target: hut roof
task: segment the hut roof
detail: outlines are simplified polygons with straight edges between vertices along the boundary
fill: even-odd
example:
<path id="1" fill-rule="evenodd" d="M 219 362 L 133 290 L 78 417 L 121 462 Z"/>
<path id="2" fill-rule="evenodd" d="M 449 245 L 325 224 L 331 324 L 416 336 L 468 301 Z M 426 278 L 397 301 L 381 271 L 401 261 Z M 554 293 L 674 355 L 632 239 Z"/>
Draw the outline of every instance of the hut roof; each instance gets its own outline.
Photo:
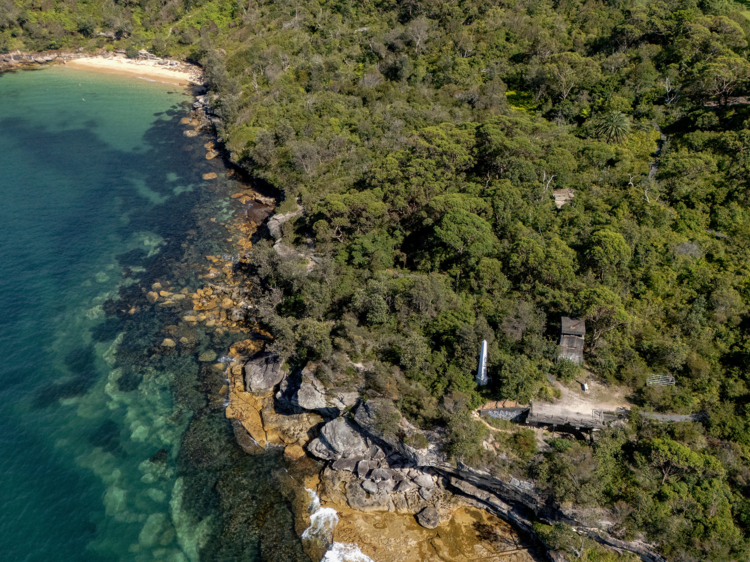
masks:
<path id="1" fill-rule="evenodd" d="M 560 341 L 560 353 L 558 356 L 559 359 L 567 359 L 574 362 L 579 365 L 583 364 L 583 348 L 584 342 L 583 337 L 571 335 L 562 335 Z"/>
<path id="2" fill-rule="evenodd" d="M 569 335 L 584 336 L 586 332 L 585 327 L 585 322 L 583 319 L 564 317 L 562 317 L 561 322 L 561 333 L 564 335 Z"/>

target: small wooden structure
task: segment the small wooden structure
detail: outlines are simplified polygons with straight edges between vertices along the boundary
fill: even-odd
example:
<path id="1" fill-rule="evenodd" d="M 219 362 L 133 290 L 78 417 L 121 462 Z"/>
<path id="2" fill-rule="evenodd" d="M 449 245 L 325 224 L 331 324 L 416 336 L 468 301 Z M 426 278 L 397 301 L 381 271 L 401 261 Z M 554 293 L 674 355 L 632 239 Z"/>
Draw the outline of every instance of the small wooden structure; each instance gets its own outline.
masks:
<path id="1" fill-rule="evenodd" d="M 492 417 L 497 419 L 516 420 L 526 412 L 529 411 L 529 406 L 521 404 L 515 401 L 509 400 L 504 400 L 500 401 L 489 401 L 478 409 L 478 413 L 482 416 Z"/>
<path id="2" fill-rule="evenodd" d="M 583 365 L 583 355 L 584 339 L 586 331 L 585 328 L 585 321 L 581 319 L 561 317 L 560 349 L 558 359 L 567 359 L 579 365 Z"/>
<path id="3" fill-rule="evenodd" d="M 557 209 L 561 208 L 566 204 L 570 203 L 575 197 L 575 190 L 571 189 L 561 189 L 553 191 L 553 195 Z"/>

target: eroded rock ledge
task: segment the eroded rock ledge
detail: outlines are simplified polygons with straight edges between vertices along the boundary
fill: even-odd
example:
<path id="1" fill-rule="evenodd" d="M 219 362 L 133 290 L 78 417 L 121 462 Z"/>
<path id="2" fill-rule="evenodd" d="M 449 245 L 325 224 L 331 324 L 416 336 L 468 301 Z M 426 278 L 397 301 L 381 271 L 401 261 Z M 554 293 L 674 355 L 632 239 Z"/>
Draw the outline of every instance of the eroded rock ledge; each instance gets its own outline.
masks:
<path id="1" fill-rule="evenodd" d="M 395 436 L 385 434 L 378 429 L 378 411 L 387 406 L 379 400 L 360 401 L 355 393 L 329 392 L 315 376 L 315 365 L 311 364 L 298 373 L 289 375 L 280 358 L 266 353 L 258 353 L 261 343 L 248 341 L 235 344 L 230 353 L 235 360 L 230 366 L 230 400 L 227 413 L 258 446 L 277 445 L 286 447 L 287 457 L 297 458 L 306 452 L 328 463 L 321 476 L 321 493 L 335 502 L 361 512 L 391 512 L 414 515 L 419 523 L 428 528 L 448 522 L 455 511 L 466 506 L 480 507 L 506 520 L 531 537 L 537 538 L 532 525 L 535 520 L 549 523 L 562 522 L 612 550 L 636 552 L 645 562 L 664 562 L 646 543 L 620 541 L 601 529 L 584 524 L 584 516 L 573 509 L 564 508 L 541 496 L 531 486 L 512 481 L 508 482 L 461 464 L 450 465 L 442 452 L 439 434 L 427 434 L 429 447 L 417 450 Z M 418 431 L 402 417 L 399 423 L 399 433 L 410 435 Z M 556 553 L 547 553 L 551 560 L 557 559 Z"/>

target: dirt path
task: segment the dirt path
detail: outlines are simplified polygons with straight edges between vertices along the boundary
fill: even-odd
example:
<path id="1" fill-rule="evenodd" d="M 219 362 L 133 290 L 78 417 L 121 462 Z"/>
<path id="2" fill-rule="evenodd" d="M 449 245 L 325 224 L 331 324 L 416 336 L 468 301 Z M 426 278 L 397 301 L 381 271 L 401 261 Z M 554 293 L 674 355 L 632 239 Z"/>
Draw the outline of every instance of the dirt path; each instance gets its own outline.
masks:
<path id="1" fill-rule="evenodd" d="M 627 399 L 630 390 L 624 387 L 603 384 L 589 377 L 587 381 L 589 388 L 588 392 L 583 391 L 579 382 L 574 381 L 566 385 L 557 379 L 551 383 L 552 387 L 559 389 L 562 395 L 560 399 L 554 403 L 535 402 L 533 406 L 534 412 L 552 415 L 588 417 L 595 410 L 612 412 L 622 408 L 629 410 L 632 405 Z"/>
<path id="2" fill-rule="evenodd" d="M 552 450 L 546 441 L 554 435 L 545 428 L 529 426 L 516 425 L 514 430 L 495 428 L 484 419 L 482 417 L 476 410 L 471 414 L 475 420 L 480 422 L 486 426 L 492 432 L 512 434 L 516 433 L 519 427 L 533 431 L 535 435 L 535 440 L 537 445 L 537 449 L 541 452 L 548 452 Z"/>

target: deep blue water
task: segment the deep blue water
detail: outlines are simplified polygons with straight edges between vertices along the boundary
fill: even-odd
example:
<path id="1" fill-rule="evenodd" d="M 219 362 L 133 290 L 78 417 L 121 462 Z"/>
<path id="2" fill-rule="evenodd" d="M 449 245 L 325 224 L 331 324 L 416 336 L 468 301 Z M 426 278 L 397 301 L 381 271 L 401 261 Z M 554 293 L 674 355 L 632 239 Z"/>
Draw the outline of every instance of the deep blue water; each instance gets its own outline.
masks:
<path id="1" fill-rule="evenodd" d="M 196 344 L 178 351 L 158 347 L 166 332 L 182 322 L 178 311 L 149 306 L 144 295 L 157 282 L 192 291 L 201 286 L 201 256 L 228 251 L 221 222 L 231 217 L 237 202 L 227 197 L 237 189 L 225 176 L 222 162 L 204 159 L 206 138 L 182 136 L 190 96 L 178 87 L 61 68 L 0 74 L 0 449 L 0 560 L 12 562 L 101 561 L 306 560 L 293 526 L 284 479 L 284 461 L 276 451 L 251 457 L 236 446 L 230 425 L 210 395 L 223 384 L 221 376 L 197 363 L 198 354 L 211 348 L 221 355 L 237 337 L 208 329 L 185 332 Z M 219 172 L 219 180 L 209 184 L 200 177 L 209 170 Z"/>

